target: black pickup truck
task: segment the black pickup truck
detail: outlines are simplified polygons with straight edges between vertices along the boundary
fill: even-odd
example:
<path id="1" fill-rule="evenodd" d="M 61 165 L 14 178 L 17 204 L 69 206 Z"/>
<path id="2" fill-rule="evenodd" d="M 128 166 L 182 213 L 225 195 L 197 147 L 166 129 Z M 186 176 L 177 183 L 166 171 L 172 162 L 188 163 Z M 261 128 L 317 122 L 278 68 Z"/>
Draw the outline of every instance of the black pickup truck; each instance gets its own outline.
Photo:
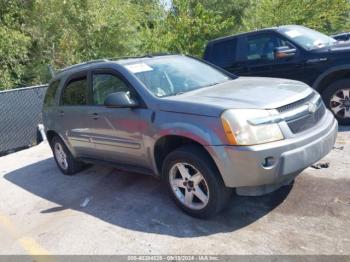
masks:
<path id="1" fill-rule="evenodd" d="M 259 76 L 284 78 L 298 80 L 306 83 L 315 89 L 321 94 L 326 105 L 335 115 L 340 124 L 350 124 L 350 43 L 341 43 L 330 37 L 321 33 L 302 26 L 292 25 L 265 29 L 221 38 L 210 41 L 207 45 L 204 56 L 204 60 L 223 68 L 228 71 L 241 76 Z"/>

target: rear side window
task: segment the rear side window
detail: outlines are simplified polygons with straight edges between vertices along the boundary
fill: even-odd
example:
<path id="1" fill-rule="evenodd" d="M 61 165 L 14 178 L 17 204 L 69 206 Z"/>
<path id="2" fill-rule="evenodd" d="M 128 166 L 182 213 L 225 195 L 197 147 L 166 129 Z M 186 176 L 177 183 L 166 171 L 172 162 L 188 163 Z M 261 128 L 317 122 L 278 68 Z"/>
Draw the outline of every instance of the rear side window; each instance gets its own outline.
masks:
<path id="1" fill-rule="evenodd" d="M 62 104 L 65 105 L 86 105 L 88 100 L 88 94 L 87 79 L 86 77 L 82 77 L 80 78 L 71 80 L 66 86 L 63 92 L 62 100 Z"/>
<path id="2" fill-rule="evenodd" d="M 51 83 L 47 89 L 44 101 L 44 106 L 46 107 L 53 106 L 55 101 L 55 95 L 60 82 L 61 81 L 57 80 Z"/>
<path id="3" fill-rule="evenodd" d="M 237 43 L 236 39 L 229 39 L 231 40 L 227 40 L 216 43 L 213 44 L 211 50 L 208 61 L 221 67 L 230 66 L 234 63 Z"/>

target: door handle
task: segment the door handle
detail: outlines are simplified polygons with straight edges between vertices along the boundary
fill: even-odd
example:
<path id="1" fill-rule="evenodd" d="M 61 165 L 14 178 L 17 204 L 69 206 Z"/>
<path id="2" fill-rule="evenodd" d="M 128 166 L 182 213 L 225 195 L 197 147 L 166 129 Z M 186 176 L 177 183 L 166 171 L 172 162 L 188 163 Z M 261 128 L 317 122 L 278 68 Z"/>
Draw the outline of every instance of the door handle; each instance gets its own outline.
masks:
<path id="1" fill-rule="evenodd" d="M 64 115 L 64 111 L 60 110 L 62 111 L 59 111 L 59 116 L 63 117 Z"/>
<path id="2" fill-rule="evenodd" d="M 98 113 L 93 113 L 89 115 L 91 116 L 90 117 L 96 120 L 100 117 L 99 116 Z"/>

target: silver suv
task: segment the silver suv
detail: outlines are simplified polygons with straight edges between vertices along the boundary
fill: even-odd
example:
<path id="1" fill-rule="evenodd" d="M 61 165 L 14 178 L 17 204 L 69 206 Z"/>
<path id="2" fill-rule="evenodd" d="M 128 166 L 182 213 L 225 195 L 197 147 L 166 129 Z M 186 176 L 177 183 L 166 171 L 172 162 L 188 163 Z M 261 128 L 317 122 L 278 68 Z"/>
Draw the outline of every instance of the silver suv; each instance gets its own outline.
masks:
<path id="1" fill-rule="evenodd" d="M 221 211 L 229 200 L 233 187 L 240 195 L 259 195 L 271 192 L 290 182 L 303 170 L 326 155 L 332 148 L 335 142 L 338 124 L 331 113 L 326 109 L 318 93 L 303 83 L 284 79 L 237 77 L 217 67 L 197 59 L 180 55 L 163 55 L 87 62 L 61 70 L 51 81 L 45 98 L 43 114 L 46 133 L 59 169 L 66 175 L 73 175 L 82 169 L 85 163 L 105 163 L 127 170 L 156 176 L 164 179 L 171 195 L 179 207 L 192 216 L 209 217 Z"/>

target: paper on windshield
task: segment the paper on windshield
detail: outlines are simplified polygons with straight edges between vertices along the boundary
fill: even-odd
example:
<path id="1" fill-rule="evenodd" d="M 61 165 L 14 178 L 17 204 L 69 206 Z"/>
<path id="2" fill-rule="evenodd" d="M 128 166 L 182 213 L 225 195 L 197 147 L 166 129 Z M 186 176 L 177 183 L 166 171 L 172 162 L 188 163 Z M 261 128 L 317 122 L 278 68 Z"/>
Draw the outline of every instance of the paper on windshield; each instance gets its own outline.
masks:
<path id="1" fill-rule="evenodd" d="M 291 31 L 286 31 L 285 34 L 287 34 L 290 38 L 294 38 L 302 35 L 301 33 L 296 30 L 289 30 Z"/>
<path id="2" fill-rule="evenodd" d="M 150 71 L 154 70 L 151 67 L 144 63 L 139 63 L 135 64 L 132 64 L 124 66 L 130 71 L 133 73 L 137 73 Z"/>

